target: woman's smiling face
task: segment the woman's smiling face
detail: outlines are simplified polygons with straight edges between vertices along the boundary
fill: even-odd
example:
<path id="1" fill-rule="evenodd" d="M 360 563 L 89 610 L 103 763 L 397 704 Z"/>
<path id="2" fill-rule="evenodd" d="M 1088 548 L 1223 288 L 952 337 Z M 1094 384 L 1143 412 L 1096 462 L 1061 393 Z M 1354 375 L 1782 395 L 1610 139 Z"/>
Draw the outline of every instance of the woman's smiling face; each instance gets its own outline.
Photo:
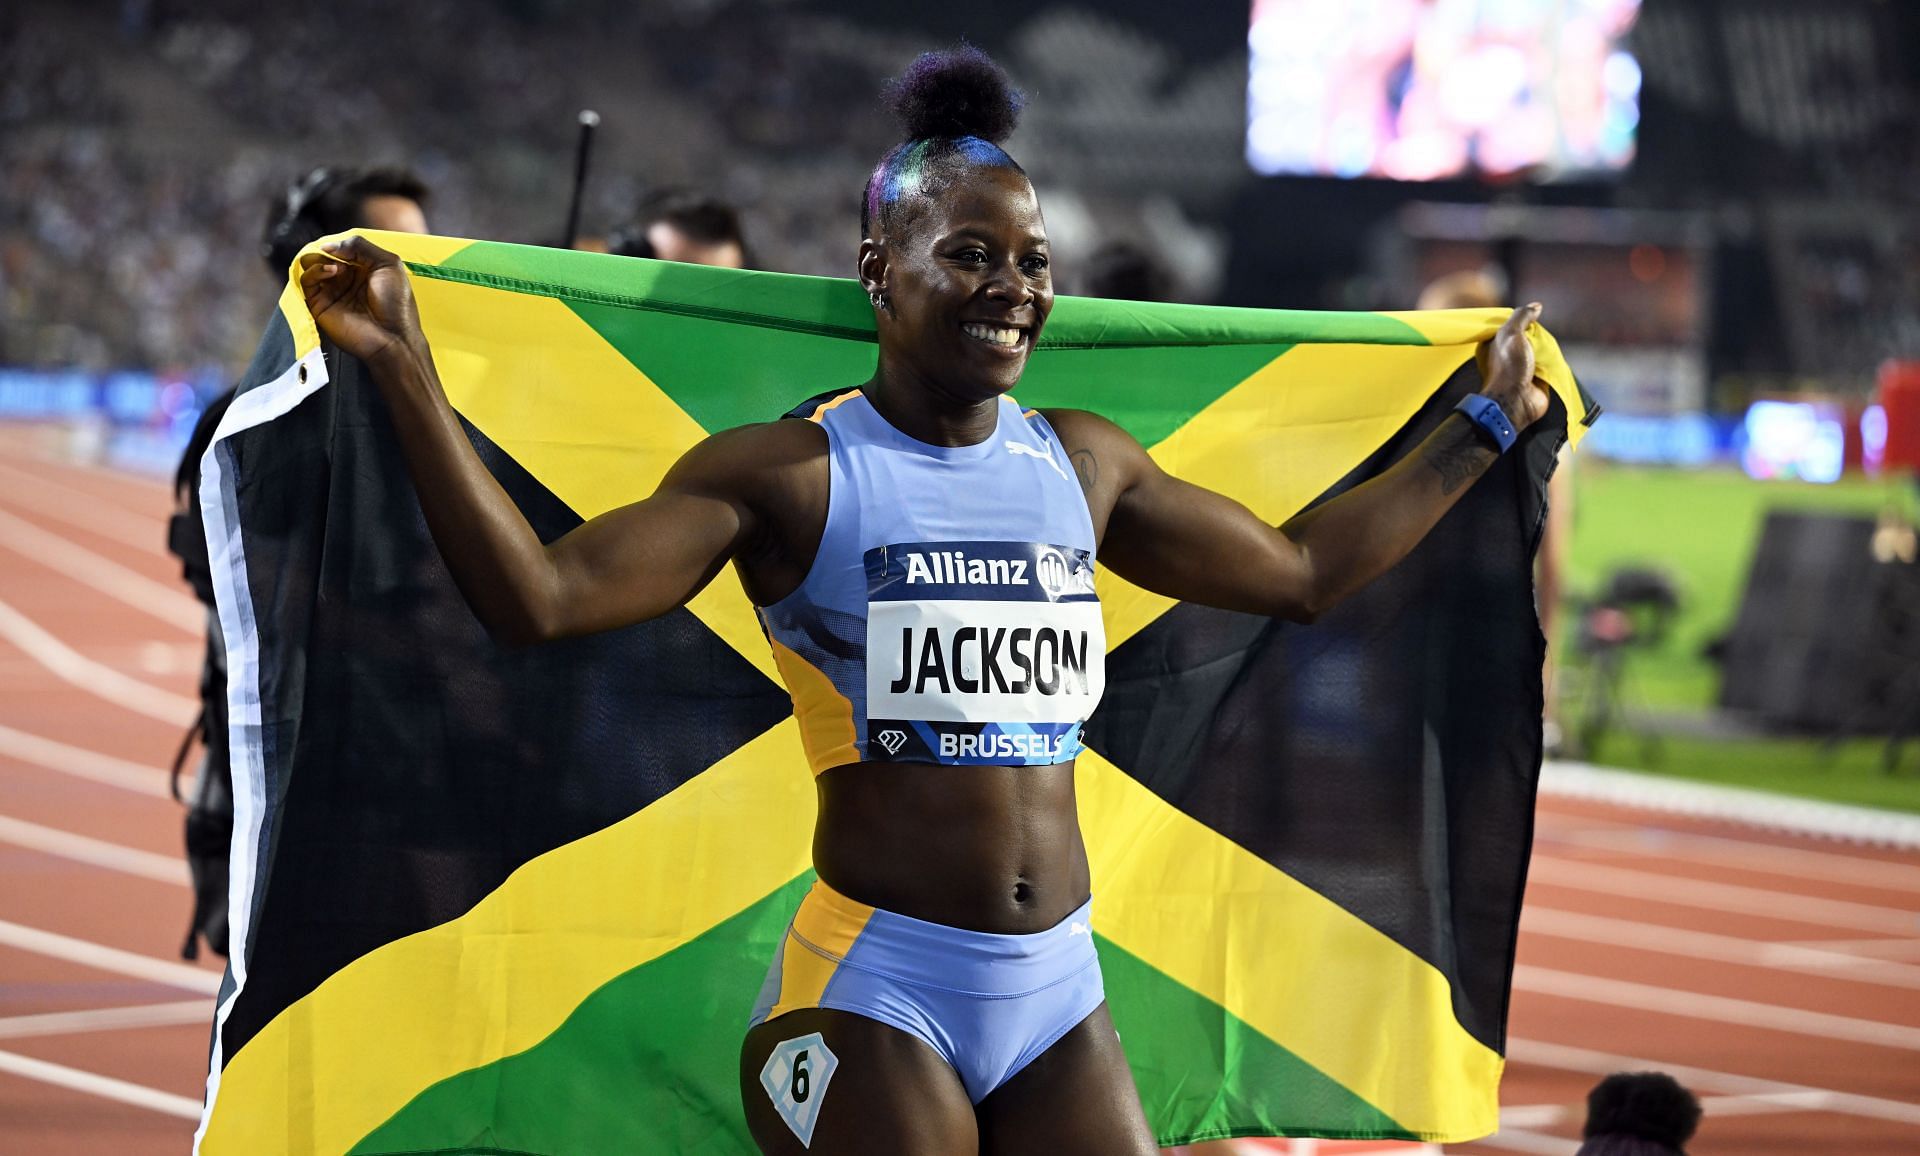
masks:
<path id="1" fill-rule="evenodd" d="M 1019 171 L 1000 166 L 968 169 L 920 205 L 908 210 L 886 239 L 883 284 L 889 306 L 877 317 L 883 353 L 961 401 L 978 401 L 1008 393 L 1018 381 L 1053 303 L 1048 246 L 1039 205 L 1029 180 Z"/>

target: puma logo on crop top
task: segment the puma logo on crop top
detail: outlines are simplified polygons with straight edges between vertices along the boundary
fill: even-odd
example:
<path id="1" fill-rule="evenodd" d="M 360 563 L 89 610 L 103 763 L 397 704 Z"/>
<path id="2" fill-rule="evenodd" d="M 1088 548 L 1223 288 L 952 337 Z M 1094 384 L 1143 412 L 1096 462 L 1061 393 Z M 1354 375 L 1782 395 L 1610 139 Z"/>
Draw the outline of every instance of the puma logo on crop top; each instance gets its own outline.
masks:
<path id="1" fill-rule="evenodd" d="M 814 773 L 859 760 L 953 764 L 1044 765 L 1071 760 L 1081 751 L 1081 728 L 1104 691 L 1105 636 L 1094 586 L 1094 537 L 1085 498 L 1046 419 L 1002 397 L 995 434 L 974 446 L 942 447 L 921 443 L 895 430 L 857 389 L 825 400 L 806 415 L 826 430 L 830 446 L 830 508 L 816 558 L 799 589 L 760 612 L 780 671 L 792 696 L 805 750 Z"/>

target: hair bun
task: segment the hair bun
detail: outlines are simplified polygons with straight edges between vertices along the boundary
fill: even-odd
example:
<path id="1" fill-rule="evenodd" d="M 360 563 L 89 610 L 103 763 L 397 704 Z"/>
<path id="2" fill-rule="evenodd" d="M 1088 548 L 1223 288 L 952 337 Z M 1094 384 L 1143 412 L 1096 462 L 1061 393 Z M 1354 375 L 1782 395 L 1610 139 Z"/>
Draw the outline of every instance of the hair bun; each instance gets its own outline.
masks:
<path id="1" fill-rule="evenodd" d="M 949 137 L 976 137 L 998 144 L 1013 134 L 1025 99 L 1011 84 L 1004 71 L 983 51 L 963 43 L 954 49 L 922 53 L 882 90 L 882 99 L 904 130 L 908 140 Z"/>

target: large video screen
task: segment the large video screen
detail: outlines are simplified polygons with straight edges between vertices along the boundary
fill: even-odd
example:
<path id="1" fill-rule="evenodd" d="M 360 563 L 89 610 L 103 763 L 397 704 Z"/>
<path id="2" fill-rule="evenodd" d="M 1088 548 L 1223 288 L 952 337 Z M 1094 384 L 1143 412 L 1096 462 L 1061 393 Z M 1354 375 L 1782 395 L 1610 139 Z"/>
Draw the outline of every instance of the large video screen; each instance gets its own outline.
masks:
<path id="1" fill-rule="evenodd" d="M 1624 40 L 1638 13 L 1639 0 L 1255 0 L 1250 33 L 1247 158 L 1258 173 L 1387 178 L 1414 181 L 1519 174 L 1545 179 L 1622 169 L 1634 155 L 1641 73 Z"/>

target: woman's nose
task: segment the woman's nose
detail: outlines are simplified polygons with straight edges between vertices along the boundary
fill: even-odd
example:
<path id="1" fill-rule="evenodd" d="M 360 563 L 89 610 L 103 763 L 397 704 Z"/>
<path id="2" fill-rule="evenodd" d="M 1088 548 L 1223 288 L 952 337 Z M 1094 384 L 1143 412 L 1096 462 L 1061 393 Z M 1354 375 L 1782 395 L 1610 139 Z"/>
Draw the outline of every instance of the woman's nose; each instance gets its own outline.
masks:
<path id="1" fill-rule="evenodd" d="M 1033 298 L 1033 291 L 1016 266 L 1009 264 L 995 267 L 986 289 L 988 296 L 993 299 L 1011 301 L 1017 304 L 1023 304 Z"/>

